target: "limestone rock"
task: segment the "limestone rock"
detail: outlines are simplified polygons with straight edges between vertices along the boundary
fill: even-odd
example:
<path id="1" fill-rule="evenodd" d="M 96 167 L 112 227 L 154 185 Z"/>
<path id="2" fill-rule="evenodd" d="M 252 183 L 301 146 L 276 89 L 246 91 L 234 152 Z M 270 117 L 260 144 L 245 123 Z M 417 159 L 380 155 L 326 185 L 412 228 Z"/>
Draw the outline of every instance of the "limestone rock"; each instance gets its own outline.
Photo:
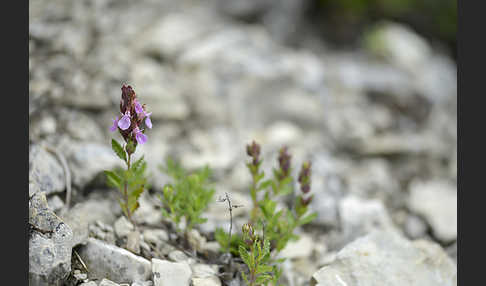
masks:
<path id="1" fill-rule="evenodd" d="M 450 286 L 457 285 L 457 267 L 438 244 L 422 240 L 411 242 L 395 232 L 379 230 L 371 233 L 354 241 L 339 251 L 336 258 L 331 264 L 320 269 L 312 276 L 311 285 L 341 286 L 346 285 L 350 286 L 355 285 L 366 286 L 377 285 L 406 286 L 423 285 L 436 286 Z"/>
<path id="2" fill-rule="evenodd" d="M 86 265 L 90 272 L 89 273 L 90 279 L 96 278 L 100 279 L 105 278 L 109 279 L 117 283 L 123 283 L 139 281 L 145 281 L 151 278 L 151 268 L 150 261 L 142 257 L 136 255 L 126 250 L 93 238 L 89 238 L 87 244 L 79 247 L 78 253 Z"/>
<path id="3" fill-rule="evenodd" d="M 176 285 L 185 286 L 183 285 L 189 286 L 192 273 L 190 266 L 186 263 L 182 262 L 170 262 L 170 261 L 153 258 L 152 261 L 152 270 L 153 276 L 154 286 L 167 286 Z"/>
<path id="4" fill-rule="evenodd" d="M 61 285 L 71 270 L 71 259 L 73 232 L 67 224 L 66 224 L 48 208 L 46 197 L 44 191 L 36 194 L 29 200 L 29 223 L 31 227 L 29 242 L 29 285 L 36 286 L 47 285 Z"/>

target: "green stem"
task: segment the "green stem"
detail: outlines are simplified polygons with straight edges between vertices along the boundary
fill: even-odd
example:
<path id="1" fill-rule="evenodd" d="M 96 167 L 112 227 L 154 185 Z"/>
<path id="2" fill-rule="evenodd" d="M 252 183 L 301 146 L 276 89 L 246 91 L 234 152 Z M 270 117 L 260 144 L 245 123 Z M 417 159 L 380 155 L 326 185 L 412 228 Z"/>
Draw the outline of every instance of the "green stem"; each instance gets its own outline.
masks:
<path id="1" fill-rule="evenodd" d="M 127 179 L 125 176 L 124 183 L 124 195 L 126 211 L 128 220 L 135 226 L 134 222 L 132 220 L 130 210 L 128 204 L 128 184 Z M 131 171 L 130 170 L 131 154 L 128 154 L 128 151 L 127 153 L 128 157 L 127 162 L 127 172 Z"/>

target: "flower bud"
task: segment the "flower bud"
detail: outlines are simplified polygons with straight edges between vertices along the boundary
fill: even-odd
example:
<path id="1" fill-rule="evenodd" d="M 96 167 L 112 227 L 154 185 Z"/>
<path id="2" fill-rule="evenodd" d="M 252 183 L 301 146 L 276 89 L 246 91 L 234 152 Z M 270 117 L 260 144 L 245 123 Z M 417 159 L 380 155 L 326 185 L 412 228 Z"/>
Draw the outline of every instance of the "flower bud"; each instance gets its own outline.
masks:
<path id="1" fill-rule="evenodd" d="M 285 146 L 279 150 L 279 155 L 278 160 L 280 168 L 279 173 L 278 179 L 281 180 L 289 176 L 290 170 L 291 156 L 288 152 L 288 148 Z"/>
<path id="2" fill-rule="evenodd" d="M 246 146 L 247 155 L 253 158 L 252 164 L 256 166 L 259 162 L 260 149 L 260 145 L 258 144 L 254 141 L 252 141 L 252 144 Z"/>

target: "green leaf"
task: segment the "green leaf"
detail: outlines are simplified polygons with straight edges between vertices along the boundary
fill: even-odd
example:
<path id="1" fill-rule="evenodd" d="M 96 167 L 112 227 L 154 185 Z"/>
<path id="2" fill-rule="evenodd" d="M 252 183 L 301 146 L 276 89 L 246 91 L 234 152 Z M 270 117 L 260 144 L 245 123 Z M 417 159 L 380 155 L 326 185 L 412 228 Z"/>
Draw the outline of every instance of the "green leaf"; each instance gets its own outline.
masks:
<path id="1" fill-rule="evenodd" d="M 265 255 L 270 253 L 270 244 L 269 240 L 265 239 L 264 241 L 264 245 L 263 250 Z"/>
<path id="2" fill-rule="evenodd" d="M 263 264 L 261 265 L 259 265 L 257 269 L 256 274 L 259 274 L 267 272 L 271 272 L 273 271 L 273 267 L 269 265 Z"/>
<path id="3" fill-rule="evenodd" d="M 133 213 L 139 206 L 138 200 L 140 196 L 143 192 L 144 191 L 144 187 L 142 186 L 133 191 L 129 194 L 128 203 L 129 208 L 131 213 Z"/>
<path id="4" fill-rule="evenodd" d="M 255 178 L 256 183 L 257 182 L 264 178 L 265 174 L 264 175 L 264 171 L 260 172 Z"/>
<path id="5" fill-rule="evenodd" d="M 262 274 L 258 276 L 255 282 L 257 284 L 255 285 L 263 284 L 267 282 L 272 279 L 272 276 L 268 274 Z"/>
<path id="6" fill-rule="evenodd" d="M 299 220 L 299 225 L 309 224 L 307 223 L 309 223 L 317 217 L 317 212 L 315 212 L 313 213 L 308 215 L 304 217 Z"/>
<path id="7" fill-rule="evenodd" d="M 268 187 L 272 185 L 273 181 L 274 180 L 269 179 L 264 181 L 260 184 L 259 189 L 264 190 L 262 189 L 267 189 Z"/>
<path id="8" fill-rule="evenodd" d="M 119 177 L 115 172 L 107 170 L 104 171 L 104 172 L 107 177 L 107 184 L 112 187 L 115 187 L 120 188 L 122 184 L 122 178 Z"/>
<path id="9" fill-rule="evenodd" d="M 144 161 L 144 156 L 143 156 L 140 158 L 131 165 L 131 169 L 135 172 L 137 172 L 138 169 L 139 171 L 140 166 L 141 168 L 144 162 L 143 159 Z"/>
<path id="10" fill-rule="evenodd" d="M 122 146 L 114 139 L 112 139 L 112 143 L 111 141 L 113 151 L 115 152 L 117 156 L 125 162 L 127 162 L 126 152 L 124 151 Z"/>
<path id="11" fill-rule="evenodd" d="M 241 274 L 246 283 L 249 284 L 249 281 L 245 273 L 243 272 L 241 272 Z"/>
<path id="12" fill-rule="evenodd" d="M 251 269 L 253 265 L 252 266 L 250 254 L 243 246 L 244 245 L 239 245 L 239 252 L 240 256 L 247 266 Z"/>

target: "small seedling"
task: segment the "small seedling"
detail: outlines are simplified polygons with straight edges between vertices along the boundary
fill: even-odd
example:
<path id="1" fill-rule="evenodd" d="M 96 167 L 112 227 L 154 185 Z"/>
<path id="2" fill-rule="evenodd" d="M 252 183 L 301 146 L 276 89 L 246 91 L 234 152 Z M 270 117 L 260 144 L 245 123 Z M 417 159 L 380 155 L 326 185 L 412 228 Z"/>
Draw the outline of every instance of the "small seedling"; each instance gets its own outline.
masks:
<path id="1" fill-rule="evenodd" d="M 180 164 L 169 158 L 166 162 L 166 168 L 161 169 L 172 178 L 173 182 L 165 185 L 161 196 L 159 196 L 163 206 L 162 210 L 162 214 L 174 222 L 178 231 L 182 231 L 181 223 L 183 218 L 185 222 L 185 234 L 196 225 L 206 222 L 208 220 L 202 217 L 202 213 L 206 210 L 210 201 L 211 201 L 215 191 L 209 187 L 209 179 L 211 175 L 211 170 L 207 166 L 191 174 L 187 173 Z"/>
<path id="2" fill-rule="evenodd" d="M 270 281 L 274 280 L 272 273 L 274 269 L 270 264 L 270 243 L 268 239 L 262 238 L 262 239 L 255 233 L 251 224 L 244 224 L 242 227 L 243 241 L 245 242 L 239 245 L 239 254 L 241 258 L 248 267 L 248 273 L 241 272 L 242 277 L 249 286 L 262 285 L 267 285 Z"/>
<path id="3" fill-rule="evenodd" d="M 109 131 L 113 132 L 118 130 L 126 143 L 122 145 L 113 138 L 111 142 L 112 148 L 115 153 L 126 165 L 126 170 L 120 169 L 111 170 L 106 170 L 107 182 L 109 186 L 118 188 L 122 196 L 119 203 L 125 216 L 135 225 L 132 219 L 132 215 L 139 206 L 138 199 L 143 192 L 146 186 L 146 176 L 145 178 L 146 163 L 143 156 L 134 162 L 132 162 L 132 156 L 135 152 L 138 144 L 144 144 L 147 140 L 145 133 L 146 128 L 152 128 L 152 123 L 150 117 L 151 113 L 146 112 L 145 104 L 140 104 L 133 89 L 129 86 L 123 85 L 121 89 L 122 93 L 120 103 L 120 115 L 113 120 L 113 124 Z"/>

